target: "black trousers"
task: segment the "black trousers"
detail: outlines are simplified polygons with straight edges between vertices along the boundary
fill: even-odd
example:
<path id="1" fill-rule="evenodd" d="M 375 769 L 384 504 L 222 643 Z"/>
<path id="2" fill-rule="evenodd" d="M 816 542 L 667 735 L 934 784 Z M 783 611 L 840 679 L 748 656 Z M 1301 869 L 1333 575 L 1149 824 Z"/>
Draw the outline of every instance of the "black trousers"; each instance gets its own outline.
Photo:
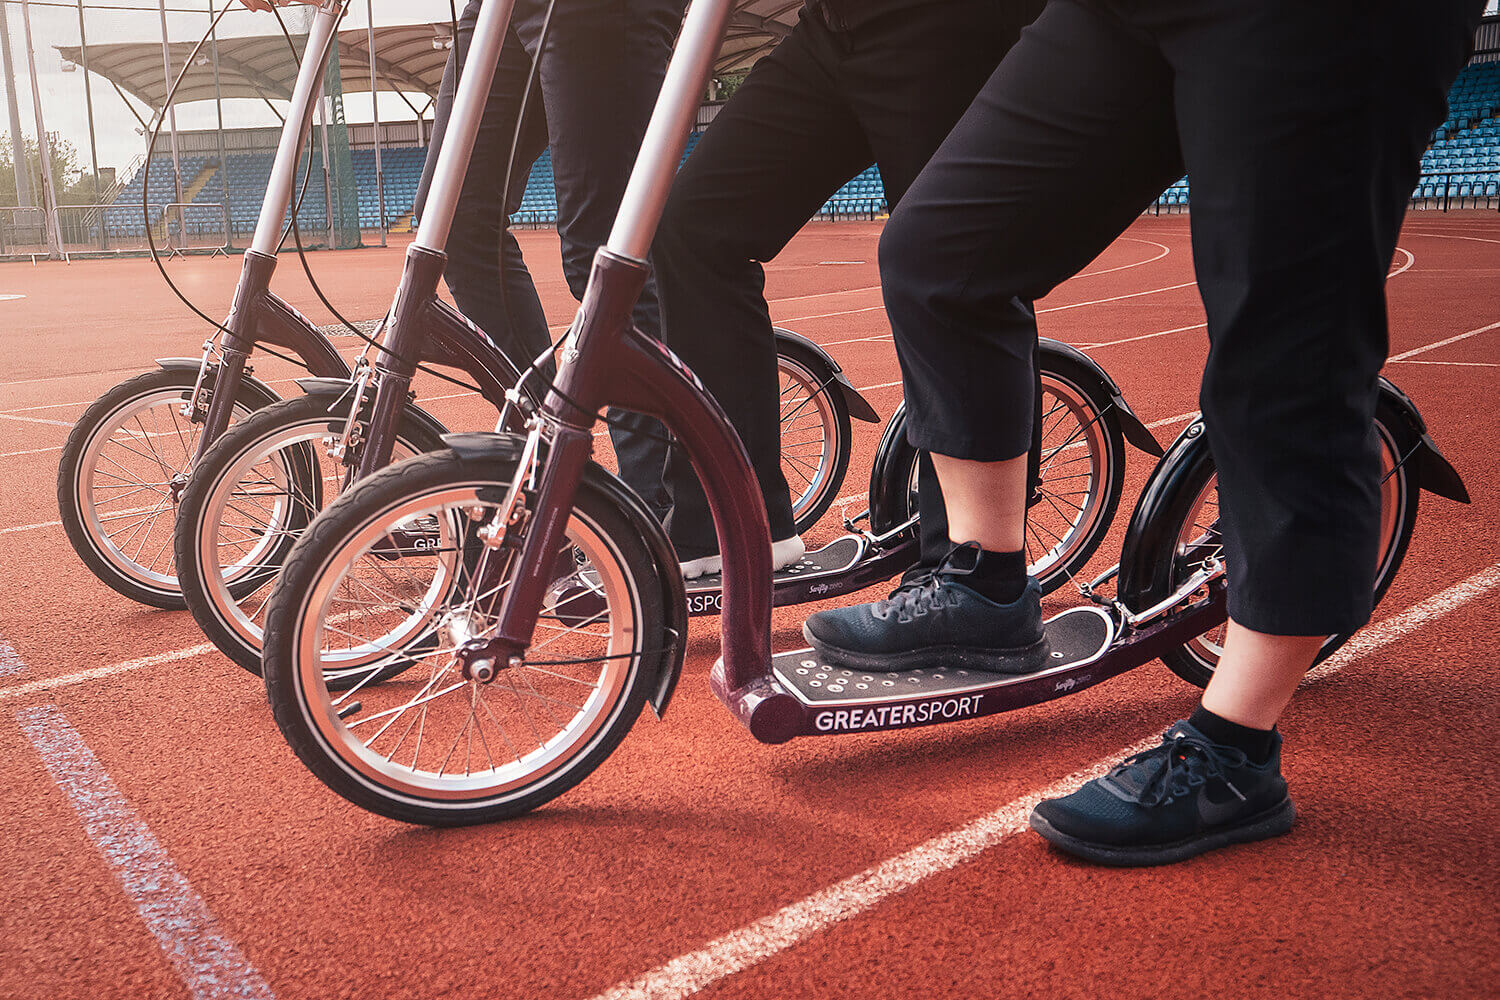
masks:
<path id="1" fill-rule="evenodd" d="M 564 274 L 574 296 L 581 299 L 595 252 L 607 239 L 647 123 L 682 16 L 683 0 L 558 0 L 522 134 L 510 192 L 501 190 L 516 128 L 516 121 L 547 6 L 545 0 L 517 0 L 499 61 L 448 243 L 447 281 L 458 307 L 523 368 L 549 346 L 551 340 L 539 297 L 508 222 L 523 196 L 530 167 L 550 142 Z M 664 484 L 667 444 L 656 420 L 622 410 L 609 415 L 624 425 L 609 427 L 624 480 L 662 517 L 669 500 Z M 433 134 L 417 204 L 424 203 L 480 8 L 480 0 L 469 0 L 458 21 L 458 35 L 440 88 Z M 654 285 L 648 283 L 634 314 L 641 330 L 656 336 L 661 324 Z"/>
<path id="2" fill-rule="evenodd" d="M 888 203 L 894 206 L 1018 35 L 1041 8 L 1043 0 L 947 0 L 911 3 L 837 31 L 807 12 L 773 52 L 759 62 L 709 127 L 678 176 L 653 251 L 666 341 L 690 366 L 727 412 L 746 445 L 767 503 L 773 539 L 794 534 L 789 494 L 780 463 L 778 384 L 772 327 L 764 294 L 764 268 L 837 189 L 873 163 L 879 164 Z M 667 527 L 682 559 L 717 553 L 717 540 L 702 489 L 684 456 L 673 453 L 667 474 L 674 507 Z M 928 465 L 923 481 L 923 527 L 947 540 L 939 493 L 929 522 L 929 502 L 936 483 Z"/>
<path id="3" fill-rule="evenodd" d="M 1232 617 L 1252 630 L 1289 635 L 1333 634 L 1356 629 L 1370 617 L 1380 511 L 1378 445 L 1372 430 L 1377 376 L 1388 351 L 1384 282 L 1427 136 L 1445 114 L 1447 88 L 1467 57 L 1482 0 L 1432 0 L 1423 4 L 1306 3 L 1299 0 L 1158 0 L 1116 3 L 1052 0 L 983 89 L 893 215 L 881 243 L 882 281 L 903 369 L 913 445 L 958 458 L 995 461 L 1019 457 L 1030 443 L 1036 326 L 1030 303 L 1076 272 L 1112 241 L 1184 167 L 1191 178 L 1194 259 L 1211 343 L 1200 399 L 1217 468 Z"/>

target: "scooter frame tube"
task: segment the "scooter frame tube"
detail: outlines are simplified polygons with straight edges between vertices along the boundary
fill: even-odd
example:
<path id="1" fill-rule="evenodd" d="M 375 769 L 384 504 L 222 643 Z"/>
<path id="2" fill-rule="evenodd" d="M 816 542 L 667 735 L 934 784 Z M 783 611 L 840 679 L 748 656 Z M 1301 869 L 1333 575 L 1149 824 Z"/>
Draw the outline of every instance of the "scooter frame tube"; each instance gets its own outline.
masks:
<path id="1" fill-rule="evenodd" d="M 316 11 L 295 85 L 287 119 L 288 125 L 297 122 L 296 128 L 283 128 L 250 249 L 260 254 L 274 257 L 281 237 L 282 222 L 291 203 L 295 187 L 296 168 L 320 93 L 330 44 L 342 15 L 343 0 L 324 0 Z"/>

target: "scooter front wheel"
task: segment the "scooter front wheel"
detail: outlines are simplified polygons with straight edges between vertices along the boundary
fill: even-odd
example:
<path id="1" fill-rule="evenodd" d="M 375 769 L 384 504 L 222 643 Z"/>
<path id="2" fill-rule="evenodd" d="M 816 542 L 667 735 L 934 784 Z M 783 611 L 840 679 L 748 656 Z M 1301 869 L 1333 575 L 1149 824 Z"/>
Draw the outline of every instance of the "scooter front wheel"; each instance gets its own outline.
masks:
<path id="1" fill-rule="evenodd" d="M 57 480 L 57 499 L 62 523 L 72 547 L 96 577 L 117 592 L 137 602 L 169 611 L 185 607 L 175 568 L 171 541 L 180 496 L 191 472 L 203 425 L 180 413 L 191 397 L 198 378 L 197 370 L 169 368 L 141 374 L 116 385 L 92 404 L 70 431 L 60 459 Z M 241 381 L 230 421 L 238 421 L 278 398 L 249 378 Z"/>
<path id="2" fill-rule="evenodd" d="M 636 719 L 647 697 L 651 671 L 645 665 L 667 634 L 662 582 L 645 541 L 614 500 L 587 478 L 579 487 L 565 530 L 567 545 L 524 662 L 501 667 L 489 683 L 463 677 L 454 652 L 465 643 L 492 633 L 492 613 L 515 571 L 512 548 L 486 546 L 481 536 L 509 491 L 515 466 L 512 461 L 474 460 L 445 449 L 391 466 L 343 493 L 295 544 L 272 599 L 265 632 L 264 675 L 276 722 L 298 756 L 330 788 L 361 807 L 401 821 L 431 825 L 460 825 L 507 818 L 533 809 L 579 783 L 614 750 Z M 335 695 L 324 667 L 353 643 L 408 656 L 413 665 L 396 680 L 382 682 L 374 675 Z M 396 543 L 415 524 L 438 524 L 436 545 Z M 399 646 L 417 631 L 438 640 Z"/>
<path id="3" fill-rule="evenodd" d="M 339 439 L 350 416 L 351 399 L 307 395 L 265 407 L 229 430 L 204 456 L 182 497 L 175 530 L 176 565 L 185 602 L 205 634 L 226 656 L 245 669 L 259 676 L 265 612 L 276 577 L 296 540 L 358 466 L 360 445 L 354 445 L 346 457 L 330 456 L 330 445 Z M 442 448 L 439 428 L 418 418 L 412 403 L 397 425 L 392 458 L 398 460 Z M 350 669 L 361 664 L 355 659 L 342 666 Z"/>

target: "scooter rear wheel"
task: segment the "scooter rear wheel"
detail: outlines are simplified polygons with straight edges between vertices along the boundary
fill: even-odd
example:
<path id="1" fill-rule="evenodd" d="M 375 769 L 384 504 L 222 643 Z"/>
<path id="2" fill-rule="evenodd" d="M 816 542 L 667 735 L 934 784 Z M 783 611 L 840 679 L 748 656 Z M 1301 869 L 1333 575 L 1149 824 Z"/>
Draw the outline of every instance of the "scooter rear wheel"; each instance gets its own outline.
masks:
<path id="1" fill-rule="evenodd" d="M 1223 558 L 1223 545 L 1218 529 L 1218 499 L 1216 469 L 1206 444 L 1198 449 L 1177 490 L 1164 501 L 1159 517 L 1163 519 L 1160 531 L 1151 531 L 1152 537 L 1171 539 L 1176 548 L 1167 583 L 1157 594 L 1121 595 L 1132 608 L 1144 607 L 1163 599 L 1201 567 L 1208 558 Z M 1418 510 L 1419 484 L 1412 464 L 1403 460 L 1420 442 L 1408 423 L 1382 400 L 1376 415 L 1376 430 L 1381 444 L 1382 496 L 1381 532 L 1374 596 L 1377 606 L 1401 567 L 1411 538 Z M 1162 656 L 1163 662 L 1177 675 L 1192 684 L 1206 688 L 1223 652 L 1227 622 Z M 1348 640 L 1349 634 L 1331 636 L 1321 649 L 1316 662 L 1324 660 Z"/>
<path id="2" fill-rule="evenodd" d="M 454 653 L 466 640 L 487 636 L 494 625 L 487 606 L 514 571 L 509 547 L 485 548 L 479 537 L 510 489 L 514 461 L 466 459 L 447 449 L 389 467 L 344 492 L 297 542 L 270 604 L 264 662 L 267 689 L 278 726 L 298 756 L 330 788 L 361 807 L 399 820 L 430 825 L 460 825 L 511 817 L 535 808 L 582 781 L 622 741 L 646 699 L 653 671 L 645 665 L 667 631 L 662 582 L 645 541 L 618 504 L 586 477 L 579 489 L 565 531 L 572 555 L 563 571 L 572 574 L 552 587 L 525 663 L 500 667 L 492 683 L 462 677 Z M 328 653 L 350 642 L 380 645 L 419 617 L 438 631 L 438 645 L 406 650 L 414 666 L 393 682 L 356 684 L 343 695 L 334 695 L 324 669 Z M 441 524 L 440 546 L 392 550 L 385 541 L 419 520 Z M 562 606 L 576 600 L 591 608 L 585 617 Z M 477 567 L 467 558 L 477 546 L 483 551 Z"/>
<path id="3" fill-rule="evenodd" d="M 798 357 L 779 352 L 777 359 L 780 385 L 781 467 L 791 493 L 793 520 L 799 534 L 816 524 L 833 503 L 843 483 L 851 452 L 851 419 L 847 404 L 836 387 L 823 380 Z"/>
<path id="4" fill-rule="evenodd" d="M 1041 377 L 1039 479 L 1028 509 L 1026 544 L 1029 572 L 1039 580 L 1043 593 L 1050 593 L 1081 572 L 1109 531 L 1122 494 L 1125 453 L 1123 434 L 1111 411 L 1111 399 L 1096 388 L 1088 373 L 1063 359 L 1046 359 Z M 905 409 L 903 405 L 892 418 L 885 437 L 901 450 L 882 472 L 888 481 L 899 485 L 883 491 L 895 501 L 877 513 L 873 503 L 871 530 L 878 535 L 890 532 L 918 515 L 918 453 L 904 442 Z M 907 533 L 914 538 L 918 529 L 913 527 Z"/>

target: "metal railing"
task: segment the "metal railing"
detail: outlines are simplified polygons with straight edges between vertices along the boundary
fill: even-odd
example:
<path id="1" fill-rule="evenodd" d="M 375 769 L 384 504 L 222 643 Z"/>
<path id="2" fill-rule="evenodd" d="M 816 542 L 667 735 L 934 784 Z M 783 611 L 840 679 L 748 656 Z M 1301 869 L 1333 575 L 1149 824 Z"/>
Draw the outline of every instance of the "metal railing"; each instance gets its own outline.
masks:
<path id="1" fill-rule="evenodd" d="M 144 218 L 141 205 L 128 202 L 108 205 L 60 206 L 56 211 L 62 255 L 144 252 L 153 240 L 159 252 L 170 255 L 192 252 L 226 253 L 230 245 L 230 221 L 227 207 L 221 204 L 175 203 L 148 205 Z M 50 255 L 46 213 L 38 207 L 0 207 L 0 256 L 29 257 L 33 260 Z"/>

